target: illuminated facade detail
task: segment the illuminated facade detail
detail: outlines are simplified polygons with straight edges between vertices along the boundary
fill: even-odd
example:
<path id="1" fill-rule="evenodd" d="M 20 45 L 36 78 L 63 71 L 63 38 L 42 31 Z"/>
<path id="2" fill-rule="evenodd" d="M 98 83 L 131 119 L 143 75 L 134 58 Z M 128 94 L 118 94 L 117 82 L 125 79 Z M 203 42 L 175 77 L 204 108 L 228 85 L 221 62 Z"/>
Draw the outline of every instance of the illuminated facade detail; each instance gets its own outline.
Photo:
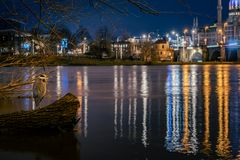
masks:
<path id="1" fill-rule="evenodd" d="M 229 5 L 229 10 L 236 10 L 240 11 L 240 0 L 230 0 Z"/>

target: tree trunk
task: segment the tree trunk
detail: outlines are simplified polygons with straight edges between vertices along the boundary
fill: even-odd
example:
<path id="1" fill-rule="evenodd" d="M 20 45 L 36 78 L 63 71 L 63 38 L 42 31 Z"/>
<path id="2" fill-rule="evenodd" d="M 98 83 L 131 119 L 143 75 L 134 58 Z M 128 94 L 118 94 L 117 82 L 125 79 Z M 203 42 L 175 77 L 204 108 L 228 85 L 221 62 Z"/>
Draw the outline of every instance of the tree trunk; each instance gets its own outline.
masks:
<path id="1" fill-rule="evenodd" d="M 0 116 L 0 134 L 20 134 L 39 133 L 54 132 L 69 131 L 73 130 L 74 127 L 78 121 L 80 117 L 78 119 L 77 116 L 77 112 L 80 107 L 80 105 L 78 99 L 73 95 L 69 93 L 62 98 L 50 105 L 42 108 L 31 111 L 22 111 L 9 114 L 1 115 Z"/>

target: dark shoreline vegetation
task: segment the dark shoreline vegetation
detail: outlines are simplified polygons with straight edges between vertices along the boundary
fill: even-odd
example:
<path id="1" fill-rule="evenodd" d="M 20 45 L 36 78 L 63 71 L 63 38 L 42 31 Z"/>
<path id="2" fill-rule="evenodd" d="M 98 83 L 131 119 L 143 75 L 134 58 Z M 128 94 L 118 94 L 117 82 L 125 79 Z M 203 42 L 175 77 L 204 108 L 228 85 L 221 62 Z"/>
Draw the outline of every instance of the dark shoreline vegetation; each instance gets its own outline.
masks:
<path id="1" fill-rule="evenodd" d="M 138 65 L 217 65 L 221 64 L 228 65 L 240 65 L 240 61 L 232 62 L 222 62 L 218 61 L 204 62 L 149 62 L 138 60 L 131 60 L 127 59 L 127 60 L 106 59 L 101 59 L 85 57 L 75 56 L 60 56 L 48 55 L 46 56 L 17 56 L 11 57 L 1 56 L 0 59 L 0 64 L 7 67 L 14 66 L 106 66 L 123 65 L 127 66 Z"/>

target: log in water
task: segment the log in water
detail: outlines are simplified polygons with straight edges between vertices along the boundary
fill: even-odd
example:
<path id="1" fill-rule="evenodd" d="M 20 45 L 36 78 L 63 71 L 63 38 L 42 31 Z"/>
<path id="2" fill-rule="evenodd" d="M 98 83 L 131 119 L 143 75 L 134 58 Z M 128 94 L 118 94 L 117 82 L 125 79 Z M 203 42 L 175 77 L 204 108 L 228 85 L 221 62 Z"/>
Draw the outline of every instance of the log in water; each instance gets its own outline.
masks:
<path id="1" fill-rule="evenodd" d="M 78 120 L 79 119 L 75 116 L 77 115 L 77 111 L 80 106 L 78 99 L 73 95 L 69 93 L 67 95 L 52 104 L 48 105 L 48 106 L 31 111 L 22 111 L 9 114 L 0 115 L 0 134 L 19 134 L 49 132 L 53 132 L 72 131 Z"/>

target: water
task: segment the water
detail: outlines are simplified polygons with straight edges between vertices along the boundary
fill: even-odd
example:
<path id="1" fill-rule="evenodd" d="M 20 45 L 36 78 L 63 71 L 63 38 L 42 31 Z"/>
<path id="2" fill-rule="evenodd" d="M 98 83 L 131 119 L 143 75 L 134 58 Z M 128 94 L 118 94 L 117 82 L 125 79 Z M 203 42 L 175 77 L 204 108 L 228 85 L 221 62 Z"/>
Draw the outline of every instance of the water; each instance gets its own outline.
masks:
<path id="1" fill-rule="evenodd" d="M 228 65 L 206 65 L 202 66 L 192 65 L 177 66 L 173 65 L 171 66 L 124 66 L 102 67 L 52 67 L 47 70 L 54 70 L 49 80 L 47 95 L 41 105 L 44 106 L 54 101 L 70 91 L 77 96 L 82 106 L 81 114 L 83 118 L 79 124 L 80 132 L 75 133 L 75 135 L 58 135 L 54 137 L 49 136 L 33 137 L 18 137 L 10 138 L 0 137 L 0 155 L 1 159 L 21 159 L 28 160 L 32 159 L 51 160 L 69 159 L 76 160 L 108 159 L 111 160 L 122 159 L 126 160 L 143 159 L 143 160 L 158 159 L 240 159 L 240 66 L 236 65 L 232 66 Z M 19 99 L 0 101 L 0 114 L 12 112 L 18 110 L 31 110 L 36 108 L 31 98 Z M 6 81 L 4 77 L 0 79 Z"/>

